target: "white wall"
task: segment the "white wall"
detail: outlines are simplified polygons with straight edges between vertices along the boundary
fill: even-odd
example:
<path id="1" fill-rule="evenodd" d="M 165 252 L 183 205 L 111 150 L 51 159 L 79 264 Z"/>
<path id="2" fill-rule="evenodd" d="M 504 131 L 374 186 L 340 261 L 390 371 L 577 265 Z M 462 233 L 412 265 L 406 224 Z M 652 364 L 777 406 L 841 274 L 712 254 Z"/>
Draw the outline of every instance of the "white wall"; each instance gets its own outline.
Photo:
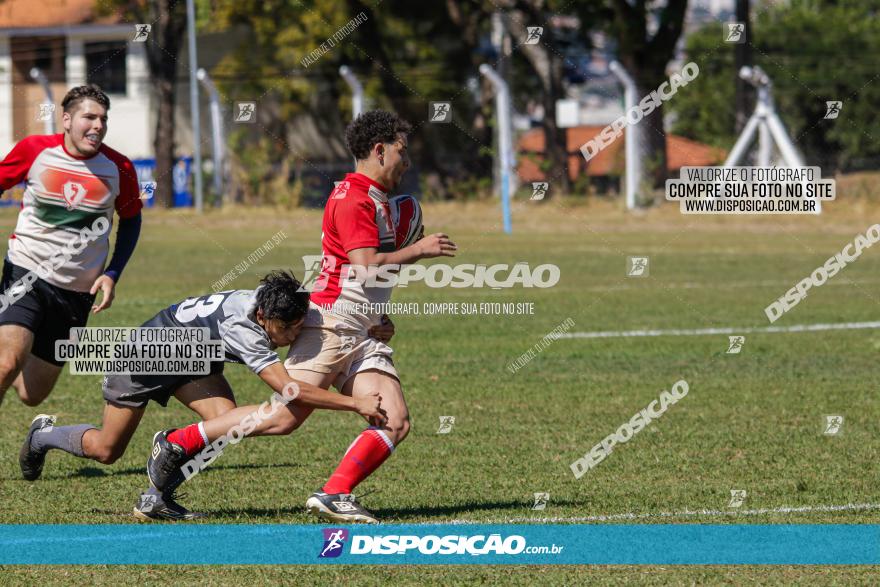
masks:
<path id="1" fill-rule="evenodd" d="M 146 57 L 143 43 L 129 43 L 126 58 L 126 95 L 110 94 L 111 106 L 109 114 L 108 131 L 105 141 L 107 145 L 132 159 L 153 157 L 153 129 L 149 121 L 151 105 Z M 109 33 L 97 34 L 81 29 L 68 35 L 66 68 L 67 72 L 67 85 L 71 87 L 85 83 L 86 73 L 84 46 L 86 42 L 130 40 L 133 36 L 134 32 L 133 28 L 125 33 Z"/>
<path id="2" fill-rule="evenodd" d="M 87 73 L 84 46 L 87 42 L 122 40 L 129 41 L 126 59 L 127 73 L 126 95 L 110 95 L 111 106 L 106 144 L 131 158 L 154 158 L 153 145 L 155 129 L 155 105 L 153 101 L 144 44 L 129 42 L 134 35 L 134 25 L 76 25 L 69 27 L 46 29 L 16 29 L 11 34 L 20 36 L 46 35 L 65 35 L 67 39 L 66 72 L 66 86 L 71 87 L 85 83 Z M 14 90 L 11 80 L 11 62 L 8 35 L 0 34 L 0 159 L 12 148 L 12 98 Z M 199 66 L 211 69 L 246 36 L 246 30 L 242 28 L 219 33 L 199 35 Z M 188 80 L 184 79 L 178 83 L 178 98 L 175 113 L 177 152 L 189 156 L 192 152 L 192 131 L 190 117 Z M 200 87 L 200 99 L 202 110 L 203 155 L 210 157 L 210 121 L 207 96 Z M 185 78 L 189 72 L 185 43 L 179 61 L 179 75 Z M 224 104 L 224 120 L 231 126 L 230 105 Z M 55 98 L 60 106 L 62 94 Z"/>
<path id="3" fill-rule="evenodd" d="M 5 36 L 0 36 L 0 157 L 4 157 L 14 147 L 13 136 L 13 118 L 12 101 L 13 97 L 12 76 L 12 59 L 11 59 L 9 38 Z"/>

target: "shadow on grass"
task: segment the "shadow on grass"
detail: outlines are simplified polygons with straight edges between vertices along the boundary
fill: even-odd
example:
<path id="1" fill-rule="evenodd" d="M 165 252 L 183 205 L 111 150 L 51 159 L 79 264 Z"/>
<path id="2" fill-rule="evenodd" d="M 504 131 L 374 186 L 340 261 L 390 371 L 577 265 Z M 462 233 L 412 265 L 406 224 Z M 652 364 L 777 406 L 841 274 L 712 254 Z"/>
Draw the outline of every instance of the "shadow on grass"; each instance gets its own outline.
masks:
<path id="1" fill-rule="evenodd" d="M 467 512 L 496 511 L 505 511 L 514 516 L 526 516 L 531 514 L 538 518 L 547 514 L 543 511 L 532 511 L 529 504 L 522 501 L 496 501 L 492 502 L 472 502 L 454 505 L 442 506 L 417 506 L 402 508 L 370 509 L 384 523 L 394 523 L 400 518 L 421 517 L 433 517 L 444 518 Z M 302 515 L 306 513 L 304 506 L 273 508 L 275 509 L 259 508 L 201 510 L 212 517 L 236 517 L 244 515 L 255 518 L 266 517 L 276 517 L 288 515 Z M 568 500 L 562 501 L 555 500 L 551 503 L 554 507 L 559 506 L 582 505 L 578 502 Z"/>
<path id="2" fill-rule="evenodd" d="M 498 511 L 506 511 L 513 515 L 525 516 L 530 514 L 539 517 L 546 516 L 545 511 L 531 511 L 531 505 L 521 500 L 516 501 L 511 500 L 507 501 L 481 502 L 471 502 L 447 506 L 437 506 L 429 507 L 419 506 L 403 508 L 383 509 L 371 510 L 386 523 L 396 518 L 405 517 L 442 517 L 451 516 L 467 512 Z M 579 503 L 569 500 L 552 500 L 552 507 L 575 505 Z"/>
<path id="3" fill-rule="evenodd" d="M 90 467 L 83 467 L 76 471 L 68 475 L 51 475 L 42 477 L 46 479 L 94 478 L 103 477 L 110 477 L 132 475 L 146 475 L 146 467 L 132 467 L 121 469 Z M 291 468 L 300 467 L 301 465 L 297 463 L 275 463 L 271 464 L 246 464 L 224 465 L 212 465 L 203 472 L 208 472 L 230 470 L 246 470 L 270 468 Z"/>

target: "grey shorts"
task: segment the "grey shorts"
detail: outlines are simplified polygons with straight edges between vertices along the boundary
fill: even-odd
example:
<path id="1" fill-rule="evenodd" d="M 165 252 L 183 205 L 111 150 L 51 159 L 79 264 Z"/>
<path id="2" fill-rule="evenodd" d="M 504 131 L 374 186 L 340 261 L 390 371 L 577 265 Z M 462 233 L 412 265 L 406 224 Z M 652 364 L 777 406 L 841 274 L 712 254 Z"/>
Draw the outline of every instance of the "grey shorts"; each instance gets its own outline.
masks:
<path id="1" fill-rule="evenodd" d="M 151 399 L 165 408 L 169 400 L 180 387 L 189 383 L 204 379 L 210 376 L 223 373 L 224 362 L 216 362 L 211 364 L 211 371 L 209 375 L 138 375 L 116 374 L 105 376 L 103 382 L 103 396 L 106 401 L 116 406 L 140 408 L 145 407 Z"/>

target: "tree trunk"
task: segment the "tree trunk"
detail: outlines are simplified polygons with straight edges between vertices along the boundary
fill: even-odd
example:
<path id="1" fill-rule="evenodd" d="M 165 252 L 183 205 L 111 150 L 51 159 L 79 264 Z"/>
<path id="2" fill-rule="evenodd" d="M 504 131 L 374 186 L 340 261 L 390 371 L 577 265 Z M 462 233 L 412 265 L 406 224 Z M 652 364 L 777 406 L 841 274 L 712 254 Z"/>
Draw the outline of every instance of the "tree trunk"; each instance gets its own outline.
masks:
<path id="1" fill-rule="evenodd" d="M 549 85 L 543 93 L 544 116 L 542 123 L 545 140 L 545 159 L 548 164 L 547 180 L 551 182 L 550 191 L 546 194 L 550 197 L 551 193 L 566 194 L 571 191 L 571 184 L 568 167 L 567 129 L 558 127 L 556 123 L 555 114 L 556 101 L 563 96 L 561 64 L 555 53 L 549 52 Z"/>
<path id="2" fill-rule="evenodd" d="M 664 107 L 662 103 L 639 123 L 642 141 L 643 189 L 640 185 L 640 191 L 664 188 L 668 173 L 667 166 L 666 135 L 663 123 L 664 111 Z M 637 93 L 638 97 L 644 96 L 655 90 L 666 78 L 661 78 L 656 83 L 640 81 L 647 77 L 637 70 L 633 75 L 636 79 Z"/>
<path id="3" fill-rule="evenodd" d="M 687 4 L 686 0 L 668 0 L 660 15 L 657 29 L 652 38 L 648 33 L 647 2 L 637 1 L 634 5 L 624 0 L 614 0 L 614 26 L 619 46 L 620 61 L 634 79 L 637 87 L 637 100 L 657 89 L 660 84 L 667 80 L 665 68 L 675 52 L 675 46 L 681 34 Z M 663 109 L 662 104 L 638 123 L 642 140 L 643 165 L 642 174 L 646 186 L 655 189 L 663 188 L 667 174 L 666 136 L 663 124 Z"/>
<path id="4" fill-rule="evenodd" d="M 557 127 L 555 117 L 556 102 L 564 96 L 562 77 L 562 63 L 557 49 L 553 46 L 552 31 L 546 25 L 540 42 L 533 44 L 522 44 L 518 47 L 541 83 L 542 89 L 541 101 L 544 108 L 544 116 L 542 123 L 545 141 L 544 160 L 548 169 L 544 176 L 551 184 L 548 196 L 554 193 L 570 193 L 571 183 L 568 171 L 568 150 L 566 129 Z M 535 8 L 522 5 L 518 5 L 520 9 L 510 10 L 509 15 L 504 21 L 513 39 L 524 39 L 527 33 L 526 22 L 543 22 L 544 15 Z M 530 9 L 528 14 L 526 8 Z"/>
<path id="5" fill-rule="evenodd" d="M 752 37 L 750 31 L 751 26 L 749 13 L 750 11 L 749 0 L 736 0 L 736 21 L 745 23 L 745 42 L 735 45 L 735 69 L 734 73 L 735 79 L 735 130 L 738 135 L 745 126 L 750 116 L 753 107 L 754 97 L 752 86 L 739 77 L 739 70 L 744 66 L 752 66 L 751 43 Z"/>
<path id="6" fill-rule="evenodd" d="M 157 201 L 167 208 L 173 207 L 174 201 L 173 178 L 174 154 L 174 114 L 176 98 L 173 81 L 159 78 L 156 84 L 156 98 L 158 103 L 154 147 L 156 166 L 154 178 L 157 184 L 156 191 L 162 197 Z"/>
<path id="7" fill-rule="evenodd" d="M 166 207 L 172 207 L 174 202 L 173 177 L 175 142 L 175 123 L 174 118 L 176 99 L 176 79 L 178 59 L 187 22 L 184 2 L 175 0 L 149 0 L 148 21 L 154 23 L 146 48 L 150 72 L 155 84 L 155 97 L 157 101 L 157 118 L 154 145 L 156 161 L 154 177 L 159 202 Z M 197 142 L 198 137 L 192 137 Z"/>

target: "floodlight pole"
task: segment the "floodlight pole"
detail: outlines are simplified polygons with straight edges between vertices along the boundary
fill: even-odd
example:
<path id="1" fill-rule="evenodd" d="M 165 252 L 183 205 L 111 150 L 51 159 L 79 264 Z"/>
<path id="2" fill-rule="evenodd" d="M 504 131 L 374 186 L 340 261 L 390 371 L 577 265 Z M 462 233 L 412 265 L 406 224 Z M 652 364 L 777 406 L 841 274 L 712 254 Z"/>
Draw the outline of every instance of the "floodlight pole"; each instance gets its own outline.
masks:
<path id="1" fill-rule="evenodd" d="M 363 111 L 363 100 L 364 92 L 361 84 L 351 69 L 347 66 L 344 65 L 340 67 L 339 72 L 352 91 L 352 120 L 356 119 Z"/>
<path id="2" fill-rule="evenodd" d="M 212 134 L 214 173 L 214 188 L 218 203 L 223 200 L 223 185 L 225 172 L 224 163 L 224 150 L 223 129 L 219 93 L 214 83 L 204 68 L 199 68 L 196 75 L 198 79 L 205 88 L 209 98 L 212 128 Z"/>
<path id="3" fill-rule="evenodd" d="M 785 163 L 791 167 L 803 167 L 804 163 L 786 132 L 784 127 L 776 112 L 772 97 L 772 82 L 764 71 L 759 67 L 746 67 L 741 68 L 739 73 L 740 77 L 755 86 L 758 91 L 756 106 L 755 110 L 736 142 L 730 154 L 724 163 L 724 167 L 732 167 L 741 161 L 757 130 L 759 138 L 759 166 L 771 166 L 772 139 L 776 144 Z"/>
<path id="4" fill-rule="evenodd" d="M 479 68 L 480 73 L 484 75 L 494 87 L 496 96 L 496 125 L 498 129 L 498 137 L 500 164 L 500 193 L 502 205 L 503 225 L 505 233 L 510 234 L 512 229 L 510 206 L 510 197 L 511 177 L 514 164 L 509 88 L 506 82 L 487 64 L 482 64 Z"/>
<path id="5" fill-rule="evenodd" d="M 200 114 L 198 95 L 198 86 L 196 81 L 197 61 L 195 14 L 194 0 L 186 0 L 188 26 L 189 80 L 190 86 L 190 102 L 193 131 L 193 169 L 195 180 L 195 203 L 196 211 L 200 213 L 203 211 L 203 193 L 202 170 L 201 143 Z"/>
<path id="6" fill-rule="evenodd" d="M 772 138 L 768 124 L 758 124 L 758 165 L 762 167 L 768 167 L 771 165 L 772 151 Z M 768 105 L 772 110 L 772 102 L 769 101 L 769 87 L 763 86 L 758 89 L 758 97 L 757 104 L 761 105 L 763 111 L 762 120 L 766 121 L 769 113 L 767 109 Z"/>
<path id="7" fill-rule="evenodd" d="M 758 166 L 763 167 L 771 167 L 772 145 L 775 143 L 785 164 L 789 167 L 805 167 L 804 162 L 787 133 L 784 126 L 775 109 L 772 94 L 772 82 L 767 74 L 758 66 L 753 67 L 743 66 L 738 76 L 757 88 L 757 99 L 755 109 L 723 165 L 724 168 L 734 167 L 743 160 L 747 150 L 757 131 L 758 137 Z M 816 200 L 816 212 L 821 213 L 821 200 Z"/>
<path id="8" fill-rule="evenodd" d="M 29 70 L 30 77 L 39 83 L 44 92 L 47 103 L 54 105 L 53 95 L 50 84 L 45 74 L 38 67 L 34 67 Z M 54 111 L 44 122 L 44 134 L 55 134 L 56 131 Z"/>
<path id="9" fill-rule="evenodd" d="M 634 209 L 636 205 L 636 197 L 641 181 L 641 174 L 642 168 L 640 143 L 641 139 L 637 125 L 627 124 L 625 132 L 625 166 L 626 172 L 625 199 L 627 209 Z M 624 87 L 624 112 L 628 112 L 638 104 L 637 88 L 633 79 L 620 62 L 614 60 L 609 65 L 609 69 L 618 79 Z"/>

